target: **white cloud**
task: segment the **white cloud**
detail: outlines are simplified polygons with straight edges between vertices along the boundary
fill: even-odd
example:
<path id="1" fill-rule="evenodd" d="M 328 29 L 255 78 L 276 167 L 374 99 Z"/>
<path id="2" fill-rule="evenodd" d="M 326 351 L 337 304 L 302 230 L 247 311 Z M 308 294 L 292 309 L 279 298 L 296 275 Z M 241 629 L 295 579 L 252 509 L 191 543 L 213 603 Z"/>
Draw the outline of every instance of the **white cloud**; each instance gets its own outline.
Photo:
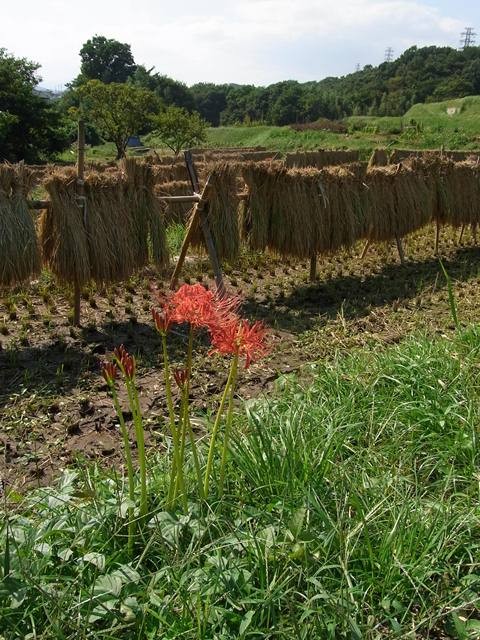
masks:
<path id="1" fill-rule="evenodd" d="M 199 81 L 267 83 L 293 77 L 303 80 L 350 72 L 357 62 L 375 64 L 381 61 L 386 46 L 393 46 L 397 54 L 412 44 L 456 44 L 465 21 L 454 15 L 454 6 L 448 14 L 420 0 L 265 0 L 244 0 L 202 3 L 185 0 L 177 4 L 151 0 L 83 0 L 81 15 L 76 15 L 69 0 L 23 0 L 18 6 L 10 5 L 8 15 L 3 15 L 0 25 L 0 42 L 13 53 L 40 61 L 46 85 L 52 86 L 66 82 L 79 73 L 78 51 L 85 40 L 97 33 L 130 43 L 137 62 L 156 66 L 157 70 L 190 83 Z"/>

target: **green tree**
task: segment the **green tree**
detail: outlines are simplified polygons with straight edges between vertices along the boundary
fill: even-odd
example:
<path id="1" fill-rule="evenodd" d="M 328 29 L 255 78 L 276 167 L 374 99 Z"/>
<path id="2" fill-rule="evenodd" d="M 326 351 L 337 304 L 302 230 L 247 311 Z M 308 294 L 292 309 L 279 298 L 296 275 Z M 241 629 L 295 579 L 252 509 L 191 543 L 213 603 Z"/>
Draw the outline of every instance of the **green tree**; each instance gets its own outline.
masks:
<path id="1" fill-rule="evenodd" d="M 153 117 L 159 110 L 161 106 L 159 99 L 151 92 L 128 84 L 114 83 L 106 84 L 96 80 L 92 80 L 78 88 L 78 93 L 81 103 L 81 110 L 87 122 L 91 123 L 103 138 L 114 143 L 117 151 L 117 159 L 124 158 L 128 140 L 132 135 L 146 131 L 151 127 Z"/>
<path id="2" fill-rule="evenodd" d="M 36 89 L 40 79 L 37 75 L 39 65 L 23 58 L 16 58 L 7 53 L 5 49 L 0 49 L 0 160 L 36 162 L 50 158 L 67 146 L 68 138 L 63 118 L 55 103 L 41 96 Z"/>
<path id="3" fill-rule="evenodd" d="M 143 65 L 139 65 L 136 69 L 134 75 L 128 80 L 137 86 L 153 91 L 162 101 L 167 106 L 173 106 L 182 107 L 191 112 L 194 107 L 194 101 L 193 96 L 189 88 L 183 83 L 175 80 L 165 75 L 161 75 L 157 73 L 153 73 L 153 69 L 146 69 Z"/>
<path id="4" fill-rule="evenodd" d="M 99 80 L 104 83 L 123 83 L 135 73 L 136 65 L 129 44 L 122 43 L 114 39 L 109 39 L 103 36 L 95 35 L 83 45 L 80 51 L 81 63 L 81 76 L 86 80 Z"/>
<path id="5" fill-rule="evenodd" d="M 183 149 L 187 148 L 205 141 L 207 124 L 197 112 L 189 114 L 185 109 L 171 106 L 169 107 L 155 119 L 155 134 L 176 156 Z"/>

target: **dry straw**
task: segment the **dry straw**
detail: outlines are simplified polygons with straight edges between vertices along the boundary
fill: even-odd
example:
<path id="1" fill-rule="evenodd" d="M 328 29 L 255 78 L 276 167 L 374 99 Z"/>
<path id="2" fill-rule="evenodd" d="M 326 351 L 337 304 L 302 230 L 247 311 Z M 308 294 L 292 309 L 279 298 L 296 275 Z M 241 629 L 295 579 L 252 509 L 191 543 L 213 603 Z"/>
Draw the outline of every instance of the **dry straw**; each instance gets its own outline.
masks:
<path id="1" fill-rule="evenodd" d="M 237 259 L 240 251 L 240 236 L 238 214 L 237 180 L 239 175 L 239 167 L 233 164 L 219 163 L 209 166 L 208 170 L 209 178 L 207 195 L 208 201 L 207 213 L 209 226 L 217 253 L 220 260 L 225 260 L 232 262 Z M 204 239 L 198 220 L 192 239 L 192 246 L 204 248 Z"/>
<path id="2" fill-rule="evenodd" d="M 286 166 L 292 168 L 304 168 L 308 167 L 323 168 L 329 166 L 337 166 L 351 163 L 358 162 L 359 158 L 359 152 L 350 150 L 319 150 L 317 151 L 286 154 L 285 159 Z"/>
<path id="3" fill-rule="evenodd" d="M 372 241 L 389 241 L 408 234 L 422 227 L 430 222 L 434 216 L 436 200 L 435 185 L 430 181 L 426 172 L 400 165 L 390 165 L 385 167 L 370 167 L 367 172 L 366 181 L 368 187 L 367 196 L 367 222 L 366 237 Z"/>
<path id="4" fill-rule="evenodd" d="M 387 151 L 382 148 L 380 149 L 375 149 L 372 153 L 369 160 L 368 167 L 383 167 L 389 165 L 389 157 Z"/>
<path id="5" fill-rule="evenodd" d="M 192 203 L 173 202 L 163 203 L 163 208 L 166 227 L 173 223 L 178 223 L 183 224 L 187 221 L 192 209 Z M 192 194 L 192 188 L 189 181 L 174 181 L 155 186 L 155 194 L 158 198 L 164 196 L 179 196 Z"/>
<path id="6" fill-rule="evenodd" d="M 32 172 L 22 164 L 16 165 L 0 164 L 0 286 L 9 287 L 26 281 L 38 275 L 41 265 L 38 243 L 35 226 L 32 215 L 28 207 L 26 199 L 33 185 L 34 177 Z"/>
<path id="7" fill-rule="evenodd" d="M 50 198 L 49 207 L 42 214 L 40 225 L 41 230 L 40 234 L 44 261 L 60 281 L 82 285 L 90 280 L 90 265 L 88 239 L 84 218 L 84 210 L 77 198 L 76 173 L 74 169 L 66 169 L 55 172 L 46 179 L 44 186 Z"/>
<path id="8" fill-rule="evenodd" d="M 149 261 L 149 247 L 151 251 L 151 257 L 155 265 L 162 268 L 168 265 L 169 261 L 168 249 L 166 239 L 165 225 L 163 208 L 155 196 L 154 188 L 155 182 L 154 176 L 151 166 L 144 162 L 139 162 L 132 158 L 127 158 L 122 161 L 123 176 L 126 182 L 126 193 L 127 205 L 130 209 L 130 215 L 132 216 L 133 234 L 132 238 L 134 259 L 137 268 L 144 266 Z"/>

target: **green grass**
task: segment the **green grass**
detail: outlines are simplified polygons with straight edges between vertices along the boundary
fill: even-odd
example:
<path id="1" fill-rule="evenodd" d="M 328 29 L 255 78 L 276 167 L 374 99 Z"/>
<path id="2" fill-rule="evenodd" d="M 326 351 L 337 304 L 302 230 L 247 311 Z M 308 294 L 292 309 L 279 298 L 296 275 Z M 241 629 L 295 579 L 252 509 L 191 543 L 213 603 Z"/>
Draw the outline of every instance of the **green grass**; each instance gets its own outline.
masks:
<path id="1" fill-rule="evenodd" d="M 228 476 L 227 496 L 202 505 L 192 497 L 187 514 L 162 512 L 159 505 L 167 482 L 162 458 L 149 466 L 151 489 L 149 524 L 131 559 L 125 546 L 126 484 L 121 477 L 82 467 L 78 476 L 68 472 L 57 488 L 33 491 L 10 512 L 1 532 L 0 635 L 9 640 L 24 638 L 93 640 L 173 638 L 192 639 L 353 639 L 448 637 L 478 639 L 480 595 L 480 518 L 478 426 L 480 422 L 480 326 L 449 337 L 417 337 L 384 351 L 366 350 L 311 366 L 306 383 L 287 376 L 278 382 L 276 398 L 251 402 L 237 415 Z"/>
<path id="2" fill-rule="evenodd" d="M 326 131 L 295 131 L 288 126 L 283 127 L 262 125 L 254 126 L 234 126 L 211 128 L 207 130 L 206 146 L 214 148 L 259 146 L 282 153 L 302 150 L 329 149 L 351 149 L 360 151 L 362 159 L 366 159 L 373 149 L 378 147 L 424 149 L 438 149 L 443 145 L 446 149 L 471 150 L 478 149 L 480 144 L 480 95 L 436 103 L 416 104 L 402 117 L 351 116 L 344 121 L 349 127 L 348 133 L 343 134 Z M 115 156 L 115 148 L 111 142 L 87 150 L 87 159 L 100 162 L 113 160 Z M 148 135 L 144 137 L 144 143 L 162 153 L 171 153 L 152 135 Z M 75 161 L 71 151 L 67 151 L 59 158 L 64 161 Z M 458 110 L 452 115 L 447 115 L 449 107 Z"/>

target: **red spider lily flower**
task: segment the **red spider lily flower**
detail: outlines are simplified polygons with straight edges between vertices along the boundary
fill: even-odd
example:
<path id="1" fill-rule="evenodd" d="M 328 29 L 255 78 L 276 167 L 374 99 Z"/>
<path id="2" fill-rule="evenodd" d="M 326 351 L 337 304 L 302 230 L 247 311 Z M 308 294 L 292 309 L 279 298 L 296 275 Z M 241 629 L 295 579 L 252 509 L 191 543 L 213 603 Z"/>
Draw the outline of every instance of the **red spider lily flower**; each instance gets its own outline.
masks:
<path id="1" fill-rule="evenodd" d="M 117 365 L 113 362 L 103 362 L 101 365 L 101 373 L 103 377 L 109 386 L 113 383 L 116 378 L 118 374 L 118 369 Z"/>
<path id="2" fill-rule="evenodd" d="M 172 313 L 169 305 L 165 305 L 162 312 L 154 308 L 151 310 L 154 323 L 157 330 L 160 334 L 165 335 L 168 331 L 172 322 Z"/>
<path id="3" fill-rule="evenodd" d="M 172 321 L 179 323 L 188 323 L 197 328 L 208 328 L 212 330 L 216 327 L 232 319 L 239 305 L 239 299 L 234 297 L 220 296 L 207 289 L 201 284 L 184 285 L 171 297 L 171 302 L 173 310 Z"/>
<path id="4" fill-rule="evenodd" d="M 188 373 L 187 369 L 177 369 L 173 371 L 173 376 L 178 387 L 181 389 L 184 387 L 188 379 Z"/>
<path id="5" fill-rule="evenodd" d="M 127 379 L 131 380 L 135 377 L 136 365 L 135 358 L 128 353 L 123 344 L 119 346 L 114 350 L 114 354 L 117 361 L 123 373 Z"/>
<path id="6" fill-rule="evenodd" d="M 256 322 L 252 324 L 245 320 L 239 319 L 235 319 L 220 326 L 215 328 L 211 335 L 212 339 L 213 350 L 223 355 L 238 355 L 245 358 L 245 368 L 249 367 L 251 363 L 256 361 L 268 353 L 268 347 L 266 343 L 267 331 L 262 322 Z"/>

